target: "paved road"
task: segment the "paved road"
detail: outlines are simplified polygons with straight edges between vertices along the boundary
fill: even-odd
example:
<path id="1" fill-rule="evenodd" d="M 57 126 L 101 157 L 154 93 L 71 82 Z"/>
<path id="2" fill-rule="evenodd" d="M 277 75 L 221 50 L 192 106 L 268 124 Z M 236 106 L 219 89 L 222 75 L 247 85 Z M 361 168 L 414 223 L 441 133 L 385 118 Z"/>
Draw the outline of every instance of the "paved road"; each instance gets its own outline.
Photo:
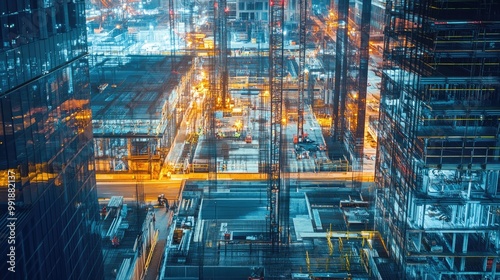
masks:
<path id="1" fill-rule="evenodd" d="M 120 182 L 116 181 L 117 182 L 97 182 L 97 193 L 99 198 L 102 199 L 110 198 L 112 196 L 123 196 L 125 201 L 135 201 L 136 197 L 136 186 L 138 186 L 140 192 L 140 184 L 132 181 L 124 181 Z M 173 200 L 178 198 L 182 180 L 170 180 L 168 181 L 146 181 L 142 182 L 144 190 L 145 198 L 145 202 L 156 201 L 159 194 L 165 194 L 166 199 Z"/>

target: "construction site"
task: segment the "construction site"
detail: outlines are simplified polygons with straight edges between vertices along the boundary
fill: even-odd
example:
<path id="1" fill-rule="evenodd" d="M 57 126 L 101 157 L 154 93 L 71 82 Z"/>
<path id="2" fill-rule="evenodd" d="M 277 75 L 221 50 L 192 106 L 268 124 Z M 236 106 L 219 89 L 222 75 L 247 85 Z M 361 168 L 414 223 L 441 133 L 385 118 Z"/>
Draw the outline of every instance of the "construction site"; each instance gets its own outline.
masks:
<path id="1" fill-rule="evenodd" d="M 288 230 L 280 229 L 277 238 L 280 245 L 273 248 L 270 242 L 269 219 L 267 207 L 267 181 L 238 182 L 230 181 L 220 182 L 216 191 L 208 192 L 208 181 L 191 181 L 185 185 L 177 217 L 177 221 L 167 242 L 166 251 L 161 273 L 162 279 L 243 279 L 249 277 L 269 279 L 345 279 L 370 279 L 378 274 L 386 278 L 391 275 L 391 270 L 386 263 L 387 251 L 380 235 L 370 229 L 373 219 L 373 212 L 368 206 L 369 197 L 365 197 L 351 188 L 346 188 L 342 182 L 328 182 L 328 187 L 318 188 L 303 185 L 300 190 L 290 193 Z"/>
<path id="2" fill-rule="evenodd" d="M 500 102 L 498 93 L 500 85 L 498 31 L 500 26 L 492 11 L 500 7 L 491 0 L 462 2 L 437 7 L 406 1 L 388 1 L 385 8 L 383 41 L 377 41 L 379 48 L 370 41 L 371 1 L 340 0 L 328 6 L 325 16 L 310 11 L 314 3 L 300 0 L 291 5 L 282 2 L 225 1 L 206 2 L 170 1 L 158 2 L 152 14 L 130 1 L 120 13 L 112 12 L 112 1 L 102 1 L 93 4 L 101 8 L 99 16 L 93 17 L 92 82 L 96 171 L 121 177 L 143 174 L 154 180 L 182 178 L 181 190 L 158 274 L 159 279 L 498 279 L 500 246 L 499 128 Z M 454 10 L 461 8 L 478 12 L 478 17 Z M 184 135 L 181 146 L 173 146 L 180 135 Z M 470 5 L 481 2 L 477 10 Z"/>
<path id="3" fill-rule="evenodd" d="M 183 114 L 187 107 L 191 85 L 195 79 L 192 57 L 186 56 L 175 63 L 178 73 L 171 73 L 171 67 L 172 61 L 162 56 L 136 56 L 132 57 L 110 56 L 95 56 L 96 60 L 90 73 L 93 84 L 94 93 L 92 97 L 93 123 L 94 142 L 97 172 L 129 172 L 149 175 L 151 179 L 157 179 L 163 162 L 183 119 Z"/>

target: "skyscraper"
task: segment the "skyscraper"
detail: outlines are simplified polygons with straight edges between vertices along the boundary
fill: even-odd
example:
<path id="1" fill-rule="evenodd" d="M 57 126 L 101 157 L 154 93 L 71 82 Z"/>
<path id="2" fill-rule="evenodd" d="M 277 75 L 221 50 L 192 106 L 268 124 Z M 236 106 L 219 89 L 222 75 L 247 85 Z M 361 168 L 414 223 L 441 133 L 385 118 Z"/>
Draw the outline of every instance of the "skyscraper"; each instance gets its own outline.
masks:
<path id="1" fill-rule="evenodd" d="M 384 65 L 382 81 L 376 174 L 377 193 L 376 204 L 376 229 L 382 232 L 389 249 L 399 268 L 401 279 L 499 279 L 500 229 L 500 67 L 500 2 L 494 0 L 434 1 L 397 0 L 387 1 L 384 40 Z"/>
<path id="2" fill-rule="evenodd" d="M 81 0 L 14 0 L 0 2 L 0 203 L 1 279 L 103 279 L 103 268 L 99 229 L 99 212 L 95 187 L 89 83 L 85 18 L 85 1 Z"/>

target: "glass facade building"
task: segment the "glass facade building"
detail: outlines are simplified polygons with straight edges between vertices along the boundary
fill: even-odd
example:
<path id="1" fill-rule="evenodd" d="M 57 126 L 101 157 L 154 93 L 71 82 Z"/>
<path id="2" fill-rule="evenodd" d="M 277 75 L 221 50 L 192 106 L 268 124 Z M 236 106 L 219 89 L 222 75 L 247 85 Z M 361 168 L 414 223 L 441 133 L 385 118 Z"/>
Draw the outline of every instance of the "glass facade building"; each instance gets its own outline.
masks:
<path id="1" fill-rule="evenodd" d="M 103 262 L 99 224 L 99 210 L 95 182 L 90 101 L 90 89 L 85 18 L 85 0 L 13 0 L 0 2 L 0 227 L 0 269 L 0 279 L 103 279 Z"/>

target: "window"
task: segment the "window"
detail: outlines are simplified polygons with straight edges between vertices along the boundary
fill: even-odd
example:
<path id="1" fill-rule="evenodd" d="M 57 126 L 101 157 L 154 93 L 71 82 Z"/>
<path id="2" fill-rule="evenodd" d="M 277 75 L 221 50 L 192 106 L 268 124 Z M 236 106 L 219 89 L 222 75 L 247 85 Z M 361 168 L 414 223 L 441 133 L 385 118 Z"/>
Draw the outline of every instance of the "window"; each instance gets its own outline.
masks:
<path id="1" fill-rule="evenodd" d="M 45 10 L 46 26 L 49 37 L 50 36 L 54 34 L 56 30 L 55 29 L 55 23 L 52 16 L 52 10 L 53 9 L 49 8 Z"/>
<path id="2" fill-rule="evenodd" d="M 8 13 L 14 13 L 19 12 L 18 1 L 16 0 L 11 0 L 6 2 L 8 3 L 7 5 Z"/>
<path id="3" fill-rule="evenodd" d="M 55 18 L 55 27 L 58 33 L 63 33 L 67 31 L 66 27 L 67 17 L 67 10 L 65 9 L 66 4 L 64 3 L 57 3 L 56 1 L 56 5 L 55 8 L 57 12 L 56 11 Z"/>
<path id="4" fill-rule="evenodd" d="M 38 1 L 36 0 L 29 0 L 29 4 L 31 9 L 38 9 L 39 5 L 38 6 Z"/>
<path id="5" fill-rule="evenodd" d="M 261 12 L 261 20 L 267 21 L 268 19 L 268 13 L 267 12 L 263 12 L 262 14 Z"/>

